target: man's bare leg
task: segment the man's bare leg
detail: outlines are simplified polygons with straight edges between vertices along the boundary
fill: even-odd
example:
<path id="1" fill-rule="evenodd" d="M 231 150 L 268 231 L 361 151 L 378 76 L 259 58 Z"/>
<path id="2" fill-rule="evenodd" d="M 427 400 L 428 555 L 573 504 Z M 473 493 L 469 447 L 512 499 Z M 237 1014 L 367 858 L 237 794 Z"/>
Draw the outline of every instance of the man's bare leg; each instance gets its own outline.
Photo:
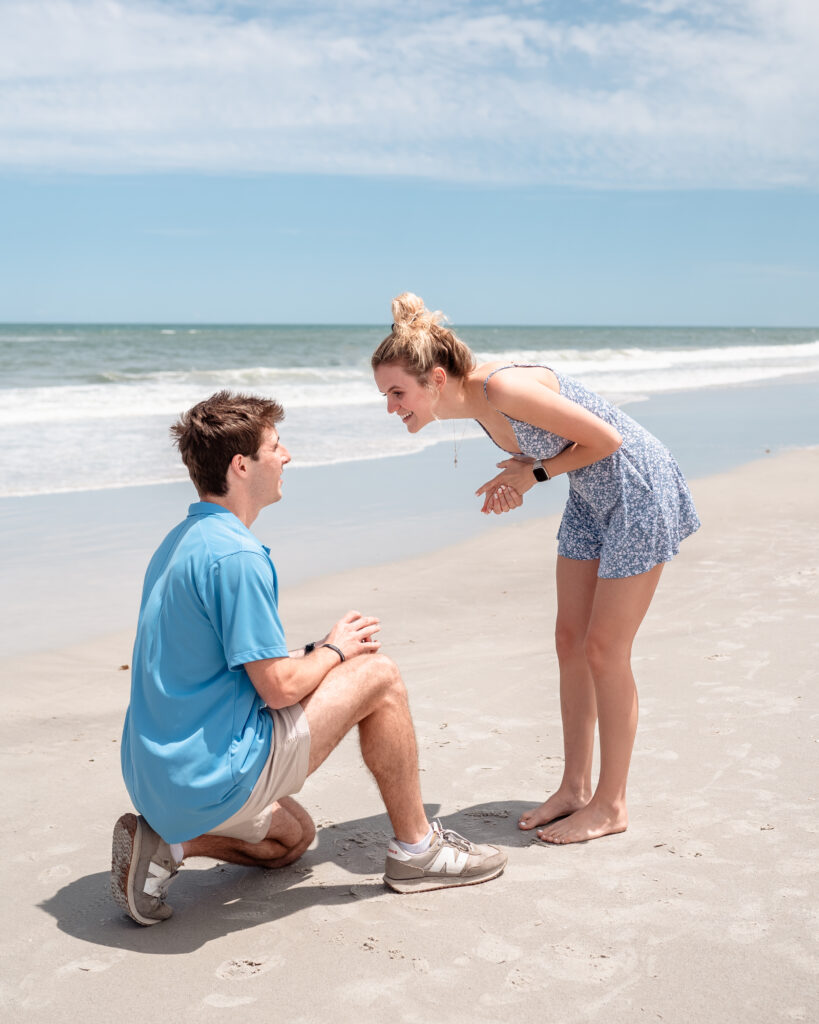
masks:
<path id="1" fill-rule="evenodd" d="M 357 723 L 362 754 L 378 785 L 394 831 L 395 841 L 390 842 L 386 853 L 384 883 L 397 892 L 420 892 L 455 886 L 479 884 L 497 877 L 504 870 L 507 855 L 493 845 L 476 845 L 456 833 L 431 827 L 421 799 L 416 742 L 405 688 L 395 663 L 378 653 L 358 657 L 330 672 L 316 690 L 301 702 L 311 730 L 310 771 L 319 766 L 348 731 Z"/>
<path id="2" fill-rule="evenodd" d="M 310 728 L 311 742 L 309 769 L 310 774 L 324 761 L 347 733 L 357 724 L 362 755 L 378 786 L 397 840 L 412 844 L 419 842 L 429 833 L 430 827 L 421 798 L 416 741 L 405 687 L 396 665 L 388 658 L 379 654 L 359 656 L 342 664 L 328 674 L 316 690 L 301 701 Z"/>
<path id="3" fill-rule="evenodd" d="M 292 797 L 283 797 L 273 805 L 273 816 L 266 838 L 256 844 L 229 837 L 206 834 L 182 844 L 185 858 L 202 856 L 237 864 L 265 868 L 279 868 L 291 864 L 306 851 L 316 834 L 315 826 L 308 812 Z"/>
<path id="4" fill-rule="evenodd" d="M 359 737 L 364 761 L 376 779 L 397 838 L 412 844 L 423 839 L 430 827 L 421 801 L 416 744 L 405 688 L 395 664 L 383 655 L 363 655 L 334 669 L 302 704 L 310 728 L 311 740 L 308 774 L 312 774 L 355 724 L 359 724 Z M 185 858 L 203 856 L 232 863 L 267 868 L 283 867 L 296 861 L 309 846 L 315 835 L 315 827 L 307 811 L 291 797 L 282 797 L 275 805 L 270 828 L 264 840 L 255 844 L 232 838 L 207 834 L 182 844 Z"/>
<path id="5" fill-rule="evenodd" d="M 518 826 L 524 830 L 530 830 L 577 811 L 588 803 L 592 796 L 591 773 L 597 712 L 594 683 L 585 650 L 586 638 L 594 600 L 599 560 L 574 560 L 558 555 L 556 574 L 558 608 L 555 637 L 560 673 L 560 699 L 563 730 L 564 770 L 560 786 L 541 805 L 521 815 Z"/>
<path id="6" fill-rule="evenodd" d="M 362 754 L 379 787 L 397 840 L 387 847 L 384 882 L 397 892 L 417 892 L 460 885 L 475 885 L 501 874 L 508 858 L 498 847 L 474 844 L 451 831 L 431 829 L 421 800 L 416 743 L 405 688 L 395 663 L 380 654 L 366 654 L 343 663 L 329 673 L 315 691 L 301 702 L 312 734 L 307 773 L 312 773 L 357 723 Z M 179 866 L 179 857 L 206 856 L 244 865 L 274 868 L 293 863 L 307 849 L 316 832 L 308 813 L 292 797 L 282 797 L 273 807 L 273 817 L 266 838 L 257 844 L 207 834 L 181 844 L 181 851 L 168 846 L 143 819 L 127 813 L 116 823 L 112 845 L 112 894 L 120 907 L 140 924 L 150 925 L 171 917 L 172 911 L 165 901 L 167 889 Z"/>

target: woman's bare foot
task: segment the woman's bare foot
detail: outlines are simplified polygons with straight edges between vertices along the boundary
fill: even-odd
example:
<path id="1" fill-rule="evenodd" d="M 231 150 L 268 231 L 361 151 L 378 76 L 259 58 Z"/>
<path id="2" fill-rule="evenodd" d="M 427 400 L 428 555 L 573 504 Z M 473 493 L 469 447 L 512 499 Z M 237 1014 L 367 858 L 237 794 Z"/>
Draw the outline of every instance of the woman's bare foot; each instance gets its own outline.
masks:
<path id="1" fill-rule="evenodd" d="M 538 831 L 538 838 L 545 842 L 560 845 L 586 841 L 607 835 L 625 831 L 628 826 L 628 816 L 625 806 L 618 808 L 593 801 L 561 821 L 553 821 L 549 826 Z"/>
<path id="2" fill-rule="evenodd" d="M 559 818 L 564 818 L 583 808 L 589 802 L 590 796 L 579 795 L 574 792 L 570 792 L 561 787 L 542 804 L 535 808 L 522 814 L 519 821 L 518 826 L 521 830 L 530 830 L 538 826 L 549 824 Z"/>

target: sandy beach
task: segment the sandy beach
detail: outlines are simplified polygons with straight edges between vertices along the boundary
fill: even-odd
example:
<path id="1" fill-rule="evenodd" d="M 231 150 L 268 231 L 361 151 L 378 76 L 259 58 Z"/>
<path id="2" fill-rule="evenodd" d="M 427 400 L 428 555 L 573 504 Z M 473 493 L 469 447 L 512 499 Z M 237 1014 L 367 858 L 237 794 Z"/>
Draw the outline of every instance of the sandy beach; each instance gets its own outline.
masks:
<path id="1" fill-rule="evenodd" d="M 230 0 L 0 0 L 0 758 L 5 826 L 0 834 L 0 1024 L 298 1024 L 819 1024 L 819 131 L 819 0 L 397 3 Z M 282 849 L 236 849 L 204 827 L 252 836 L 247 789 L 303 805 L 275 818 Z M 593 680 L 602 723 L 590 782 L 599 799 L 570 825 L 518 826 L 560 790 L 545 817 L 586 797 Z M 607 578 L 590 610 L 595 569 L 558 567 L 558 531 L 569 499 L 562 550 L 581 557 L 597 550 L 593 520 L 606 508 L 602 575 L 647 569 L 637 583 Z M 631 762 L 634 695 L 622 658 L 650 589 L 654 596 L 631 646 L 639 713 Z M 253 533 L 194 505 L 224 485 L 228 506 Z M 278 715 L 272 732 L 255 713 L 316 696 L 304 714 Z M 560 570 L 560 644 L 569 757 L 565 758 L 555 631 Z M 652 567 L 695 522 L 683 478 L 702 524 L 668 565 Z M 198 850 L 269 865 L 300 857 L 277 871 L 184 855 Z M 330 747 L 358 714 L 379 787 L 364 765 L 357 728 Z M 464 858 L 453 833 L 503 851 Z M 422 811 L 398 666 L 417 739 Z M 259 694 L 222 673 L 221 646 L 234 676 L 249 667 Z M 624 831 L 569 845 L 543 843 L 605 830 Z M 489 881 L 418 892 L 452 877 Z M 294 779 L 325 757 L 297 794 Z M 133 823 L 140 809 L 163 836 Z"/>
<path id="2" fill-rule="evenodd" d="M 534 1013 L 551 1022 L 765 1022 L 813 1020 L 817 981 L 816 810 L 819 621 L 819 448 L 785 452 L 692 482 L 704 527 L 668 567 L 634 653 L 642 709 L 628 795 L 632 825 L 625 834 L 566 848 L 549 848 L 516 829 L 518 813 L 542 800 L 561 776 L 561 740 L 552 632 L 555 516 L 499 524 L 491 533 L 405 560 L 315 578 L 282 591 L 282 615 L 294 646 L 353 606 L 382 616 L 384 649 L 398 661 L 411 693 L 428 811 L 474 839 L 498 843 L 510 853 L 505 875 L 488 885 L 401 897 L 385 889 L 380 880 L 388 822 L 351 737 L 307 783 L 300 797 L 320 825 L 317 840 L 300 863 L 277 873 L 190 860 L 171 889 L 172 921 L 144 930 L 122 916 L 107 895 L 111 828 L 129 803 L 119 773 L 119 738 L 128 695 L 131 627 L 61 650 L 3 659 L 0 695 L 6 804 L 2 867 L 6 907 L 0 1006 L 7 1021 L 108 1021 L 114 1013 L 154 1021 L 502 1021 Z"/>

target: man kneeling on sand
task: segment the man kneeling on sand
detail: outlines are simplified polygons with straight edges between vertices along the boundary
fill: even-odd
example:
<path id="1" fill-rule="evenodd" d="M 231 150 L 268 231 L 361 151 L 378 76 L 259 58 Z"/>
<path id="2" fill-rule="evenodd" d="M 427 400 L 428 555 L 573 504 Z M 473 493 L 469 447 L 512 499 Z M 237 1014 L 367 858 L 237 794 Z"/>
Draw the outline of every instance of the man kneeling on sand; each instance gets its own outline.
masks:
<path id="1" fill-rule="evenodd" d="M 284 412 L 277 402 L 223 391 L 191 408 L 171 429 L 200 499 L 161 544 L 147 569 L 133 656 L 131 697 L 123 731 L 122 768 L 126 786 L 139 815 L 125 813 L 114 827 L 111 886 L 115 902 L 140 925 L 151 925 L 171 917 L 166 891 L 185 858 L 199 856 L 265 868 L 285 867 L 301 857 L 315 836 L 315 826 L 305 809 L 291 797 L 356 724 L 364 762 L 376 779 L 395 834 L 387 849 L 384 882 L 399 893 L 486 882 L 502 872 L 507 856 L 496 847 L 476 844 L 426 818 L 420 792 L 415 738 L 404 685 L 395 664 L 379 652 L 379 620 L 350 610 L 322 639 L 289 653 L 278 612 L 277 575 L 268 551 L 249 530 L 262 508 L 281 500 L 283 468 L 291 459 L 276 430 Z"/>

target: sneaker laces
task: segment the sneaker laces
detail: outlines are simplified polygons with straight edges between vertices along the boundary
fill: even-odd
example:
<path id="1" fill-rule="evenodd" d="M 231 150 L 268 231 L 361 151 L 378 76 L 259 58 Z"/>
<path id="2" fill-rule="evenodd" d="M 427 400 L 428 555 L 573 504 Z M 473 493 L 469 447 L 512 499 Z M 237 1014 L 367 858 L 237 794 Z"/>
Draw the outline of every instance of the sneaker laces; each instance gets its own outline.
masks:
<path id="1" fill-rule="evenodd" d="M 146 895 L 156 899 L 162 904 L 166 901 L 169 887 L 180 869 L 176 866 L 169 870 L 162 862 L 150 861 L 148 872 L 143 889 Z"/>
<path id="2" fill-rule="evenodd" d="M 463 851 L 468 853 L 473 850 L 473 844 L 467 839 L 455 831 L 450 829 L 444 829 L 439 820 L 435 819 L 432 823 L 433 831 L 441 837 L 443 841 Z"/>

